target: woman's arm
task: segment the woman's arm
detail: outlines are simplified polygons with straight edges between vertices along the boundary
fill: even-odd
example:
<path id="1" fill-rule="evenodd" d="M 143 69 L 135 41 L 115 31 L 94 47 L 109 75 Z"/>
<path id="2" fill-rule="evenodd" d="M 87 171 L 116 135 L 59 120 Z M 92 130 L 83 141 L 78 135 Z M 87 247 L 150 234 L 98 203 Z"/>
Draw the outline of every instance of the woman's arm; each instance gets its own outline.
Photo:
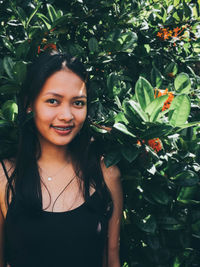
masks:
<path id="1" fill-rule="evenodd" d="M 3 257 L 4 253 L 4 219 L 1 208 L 0 209 L 0 267 L 5 267 L 4 260 L 4 255 Z"/>
<path id="2" fill-rule="evenodd" d="M 101 165 L 104 178 L 105 182 L 107 186 L 110 191 L 113 203 L 113 211 L 112 216 L 109 221 L 108 230 L 108 247 L 107 245 L 108 251 L 107 250 L 108 258 L 108 267 L 120 267 L 119 251 L 120 229 L 120 225 L 122 213 L 123 203 L 123 196 L 121 184 L 120 179 L 120 172 L 117 166 L 112 166 L 108 168 L 107 169 L 102 159 Z"/>

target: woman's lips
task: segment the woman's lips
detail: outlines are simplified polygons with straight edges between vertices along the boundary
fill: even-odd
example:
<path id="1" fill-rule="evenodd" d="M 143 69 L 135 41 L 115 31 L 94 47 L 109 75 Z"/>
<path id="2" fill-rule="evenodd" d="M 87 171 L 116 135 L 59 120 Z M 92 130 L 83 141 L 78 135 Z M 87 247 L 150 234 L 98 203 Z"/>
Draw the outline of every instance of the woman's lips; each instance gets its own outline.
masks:
<path id="1" fill-rule="evenodd" d="M 70 133 L 71 133 L 71 132 L 74 127 L 75 126 L 52 126 L 54 125 L 50 126 L 53 128 L 55 132 L 61 135 L 66 135 Z"/>

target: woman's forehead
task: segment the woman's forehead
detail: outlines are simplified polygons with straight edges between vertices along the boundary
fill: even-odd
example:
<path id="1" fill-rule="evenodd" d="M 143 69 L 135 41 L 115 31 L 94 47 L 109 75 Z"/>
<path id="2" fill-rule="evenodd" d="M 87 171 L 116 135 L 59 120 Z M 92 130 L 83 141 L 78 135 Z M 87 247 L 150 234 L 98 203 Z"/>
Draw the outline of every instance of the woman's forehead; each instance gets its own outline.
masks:
<path id="1" fill-rule="evenodd" d="M 76 94 L 81 96 L 84 95 L 86 96 L 86 86 L 84 81 L 76 74 L 71 71 L 66 70 L 62 70 L 53 74 L 48 78 L 44 84 L 40 93 L 40 94 L 44 95 L 57 94 L 63 96 L 61 95 L 70 94 Z"/>

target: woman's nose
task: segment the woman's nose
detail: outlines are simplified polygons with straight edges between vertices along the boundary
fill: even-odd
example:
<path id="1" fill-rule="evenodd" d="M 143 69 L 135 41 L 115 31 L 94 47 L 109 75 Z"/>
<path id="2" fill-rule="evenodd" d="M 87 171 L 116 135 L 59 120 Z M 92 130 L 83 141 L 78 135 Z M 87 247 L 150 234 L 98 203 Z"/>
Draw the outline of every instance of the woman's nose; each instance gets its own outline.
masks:
<path id="1" fill-rule="evenodd" d="M 67 106 L 63 107 L 62 107 L 59 113 L 58 117 L 60 120 L 64 120 L 69 121 L 73 120 L 73 118 L 74 118 L 70 107 L 65 107 Z"/>

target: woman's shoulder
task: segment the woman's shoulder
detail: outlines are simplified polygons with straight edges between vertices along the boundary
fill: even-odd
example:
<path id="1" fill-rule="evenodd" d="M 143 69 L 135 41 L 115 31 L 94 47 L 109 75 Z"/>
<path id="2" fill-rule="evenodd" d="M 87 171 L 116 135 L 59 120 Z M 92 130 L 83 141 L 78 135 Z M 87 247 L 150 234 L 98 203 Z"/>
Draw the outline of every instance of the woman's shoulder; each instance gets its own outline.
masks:
<path id="1" fill-rule="evenodd" d="M 113 165 L 108 167 L 106 166 L 104 161 L 104 157 L 101 157 L 100 163 L 102 172 L 105 180 L 109 179 L 115 181 L 113 180 L 118 180 L 120 179 L 121 175 L 120 171 L 117 165 Z"/>
<path id="2" fill-rule="evenodd" d="M 104 160 L 104 159 L 102 156 L 100 163 L 104 180 L 106 185 L 109 190 L 111 194 L 112 195 L 119 190 L 121 190 L 121 174 L 120 170 L 117 165 L 113 165 L 109 167 L 106 166 Z"/>

